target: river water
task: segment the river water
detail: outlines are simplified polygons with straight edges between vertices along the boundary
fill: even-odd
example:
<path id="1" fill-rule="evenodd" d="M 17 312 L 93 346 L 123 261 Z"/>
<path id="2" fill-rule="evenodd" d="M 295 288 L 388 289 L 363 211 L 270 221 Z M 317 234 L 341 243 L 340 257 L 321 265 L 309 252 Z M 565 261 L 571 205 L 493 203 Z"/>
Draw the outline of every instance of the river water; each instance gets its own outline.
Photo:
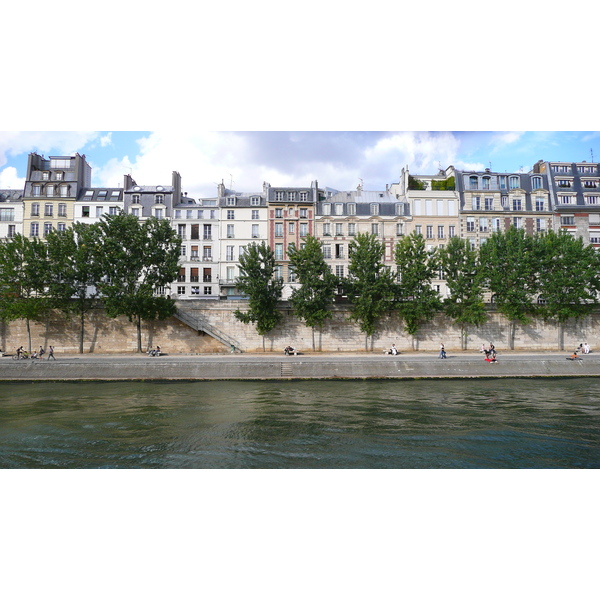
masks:
<path id="1" fill-rule="evenodd" d="M 157 383 L 123 382 L 87 383 L 0 383 L 0 468 L 202 468 L 221 469 L 244 468 L 372 469 L 533 468 L 600 468 L 600 380 L 576 378 L 572 379 L 533 379 L 382 381 L 234 381 Z"/>

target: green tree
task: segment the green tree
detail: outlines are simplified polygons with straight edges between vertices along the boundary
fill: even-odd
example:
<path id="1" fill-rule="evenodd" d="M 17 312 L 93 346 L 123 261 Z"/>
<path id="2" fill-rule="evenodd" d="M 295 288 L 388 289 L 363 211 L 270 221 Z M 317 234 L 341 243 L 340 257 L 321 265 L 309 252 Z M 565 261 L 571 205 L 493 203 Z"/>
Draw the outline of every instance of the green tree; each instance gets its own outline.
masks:
<path id="1" fill-rule="evenodd" d="M 312 340 L 313 350 L 315 350 L 315 327 L 322 329 L 324 321 L 332 316 L 331 307 L 338 282 L 336 277 L 324 260 L 321 242 L 312 236 L 308 236 L 305 240 L 304 248 L 298 249 L 293 244 L 288 251 L 289 263 L 294 272 L 301 287 L 293 290 L 290 300 L 295 315 L 305 322 L 307 326 L 312 327 Z"/>
<path id="2" fill-rule="evenodd" d="M 584 244 L 581 238 L 576 238 L 562 229 L 559 233 L 551 231 L 537 238 L 537 255 L 539 292 L 544 301 L 538 308 L 538 312 L 545 320 L 554 319 L 559 323 L 559 349 L 564 350 L 564 324 L 571 318 L 577 320 L 585 316 L 597 307 L 600 284 L 600 259 L 593 246 Z"/>
<path id="3" fill-rule="evenodd" d="M 394 275 L 391 269 L 383 263 L 384 249 L 384 244 L 379 241 L 375 235 L 360 232 L 351 243 L 349 249 L 349 275 L 342 283 L 345 292 L 352 305 L 349 319 L 359 324 L 361 331 L 365 333 L 365 347 L 368 351 L 368 338 L 371 337 L 371 351 L 373 348 L 373 338 L 378 321 L 385 312 L 391 308 L 391 302 L 394 296 Z"/>
<path id="4" fill-rule="evenodd" d="M 537 292 L 537 282 L 536 245 L 533 236 L 526 235 L 523 229 L 511 227 L 504 232 L 494 232 L 480 249 L 480 261 L 485 285 L 492 294 L 497 309 L 509 322 L 509 348 L 514 350 L 514 340 L 517 323 L 524 325 L 531 322 L 531 316 L 534 312 L 533 298 Z"/>
<path id="5" fill-rule="evenodd" d="M 396 306 L 404 322 L 404 329 L 413 339 L 412 345 L 414 349 L 414 340 L 420 325 L 432 319 L 435 314 L 441 307 L 439 293 L 432 287 L 431 282 L 436 276 L 438 267 L 436 252 L 429 252 L 426 248 L 425 240 L 422 235 L 414 232 L 402 238 L 397 244 L 395 250 L 395 258 L 400 282 L 397 286 L 396 299 Z"/>
<path id="6" fill-rule="evenodd" d="M 60 308 L 68 318 L 72 313 L 80 319 L 79 352 L 84 352 L 85 316 L 99 304 L 97 286 L 102 274 L 99 255 L 100 241 L 100 227 L 96 224 L 76 223 L 64 231 L 53 230 L 46 238 L 49 262 L 49 282 L 48 293 L 56 307 Z"/>
<path id="7" fill-rule="evenodd" d="M 99 223 L 101 234 L 99 252 L 102 278 L 98 285 L 108 317 L 115 317 L 122 315 L 127 316 L 130 321 L 136 323 L 138 352 L 142 352 L 141 335 L 141 320 L 167 319 L 175 310 L 175 304 L 171 297 L 164 297 L 164 289 L 176 278 L 179 268 L 179 251 L 181 240 L 167 220 L 152 218 L 142 222 L 134 215 L 121 214 L 105 216 Z"/>
<path id="8" fill-rule="evenodd" d="M 479 327 L 486 322 L 488 317 L 483 299 L 482 273 L 480 268 L 478 252 L 472 248 L 468 241 L 457 237 L 452 237 L 446 246 L 438 251 L 439 262 L 450 294 L 443 301 L 443 311 L 461 327 L 461 340 L 462 348 L 466 349 L 468 330 L 469 326 Z"/>
<path id="9" fill-rule="evenodd" d="M 258 334 L 263 337 L 263 350 L 265 350 L 265 340 L 264 336 L 276 326 L 283 317 L 277 309 L 277 304 L 280 298 L 284 282 L 274 277 L 276 264 L 274 254 L 266 242 L 249 244 L 239 259 L 240 274 L 236 282 L 238 289 L 248 297 L 249 309 L 246 313 L 236 309 L 234 316 L 243 323 L 254 323 Z"/>
<path id="10" fill-rule="evenodd" d="M 12 238 L 0 240 L 0 318 L 6 321 L 23 319 L 26 323 L 28 339 L 28 351 L 32 352 L 30 321 L 43 322 L 52 306 L 46 294 L 46 288 L 49 276 L 48 271 L 47 248 L 45 243 L 36 238 L 29 239 L 19 234 Z"/>

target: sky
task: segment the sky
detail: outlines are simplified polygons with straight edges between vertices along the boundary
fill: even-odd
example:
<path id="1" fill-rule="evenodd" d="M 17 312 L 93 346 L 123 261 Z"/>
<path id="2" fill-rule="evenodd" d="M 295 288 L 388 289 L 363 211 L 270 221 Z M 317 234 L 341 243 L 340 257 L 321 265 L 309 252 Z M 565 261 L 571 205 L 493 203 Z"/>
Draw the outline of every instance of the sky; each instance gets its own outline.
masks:
<path id="1" fill-rule="evenodd" d="M 218 182 L 224 182 L 226 187 L 242 192 L 260 192 L 264 181 L 276 186 L 307 186 L 316 179 L 320 186 L 344 191 L 353 190 L 362 182 L 366 190 L 384 190 L 386 186 L 399 181 L 401 169 L 407 166 L 412 174 L 432 174 L 451 165 L 459 169 L 481 170 L 487 168 L 501 172 L 528 172 L 537 160 L 564 161 L 600 160 L 600 131 L 491 132 L 477 131 L 458 132 L 308 131 L 253 131 L 223 132 L 166 129 L 154 131 L 33 131 L 0 132 L 0 189 L 23 189 L 28 153 L 36 152 L 45 156 L 83 154 L 92 166 L 92 186 L 119 187 L 123 185 L 123 175 L 130 174 L 139 185 L 170 185 L 173 171 L 181 173 L 183 190 L 192 198 L 215 197 Z"/>

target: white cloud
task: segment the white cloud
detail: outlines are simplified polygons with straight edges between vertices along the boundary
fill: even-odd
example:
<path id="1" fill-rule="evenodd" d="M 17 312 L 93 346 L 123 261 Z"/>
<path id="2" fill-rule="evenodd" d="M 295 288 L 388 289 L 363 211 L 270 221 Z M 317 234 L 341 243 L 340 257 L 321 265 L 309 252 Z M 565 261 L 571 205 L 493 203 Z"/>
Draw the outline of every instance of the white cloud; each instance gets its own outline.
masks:
<path id="1" fill-rule="evenodd" d="M 4 189 L 23 190 L 25 185 L 25 178 L 18 178 L 16 167 L 7 167 L 0 171 L 0 189 Z"/>
<path id="2" fill-rule="evenodd" d="M 59 155 L 67 155 L 72 154 L 89 142 L 93 140 L 98 136 L 98 132 L 86 131 L 61 131 L 53 132 L 47 131 L 43 132 L 23 131 L 18 132 L 2 131 L 0 135 L 0 166 L 6 164 L 8 156 L 32 152 L 46 153 L 53 152 Z"/>
<path id="3" fill-rule="evenodd" d="M 105 135 L 101 137 L 100 138 L 100 145 L 103 147 L 107 146 L 112 145 L 112 132 L 110 132 Z"/>

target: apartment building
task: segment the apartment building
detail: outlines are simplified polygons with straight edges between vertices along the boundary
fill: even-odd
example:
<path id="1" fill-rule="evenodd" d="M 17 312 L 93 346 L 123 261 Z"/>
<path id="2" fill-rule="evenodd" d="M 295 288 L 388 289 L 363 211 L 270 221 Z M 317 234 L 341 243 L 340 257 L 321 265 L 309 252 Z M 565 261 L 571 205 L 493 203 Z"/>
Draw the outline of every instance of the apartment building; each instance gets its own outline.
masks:
<path id="1" fill-rule="evenodd" d="M 268 243 L 275 254 L 276 266 L 276 276 L 284 281 L 284 287 L 282 293 L 282 298 L 287 299 L 298 284 L 293 270 L 289 264 L 288 249 L 292 243 L 298 248 L 303 247 L 303 241 L 308 235 L 315 236 L 315 207 L 323 191 L 318 188 L 318 181 L 312 181 L 310 187 L 271 187 L 269 183 L 264 183 L 264 190 L 267 201 L 267 222 L 268 228 L 267 235 Z"/>
<path id="2" fill-rule="evenodd" d="M 268 216 L 266 183 L 262 192 L 243 193 L 228 189 L 221 183 L 218 187 L 219 221 L 219 243 L 220 247 L 219 278 L 220 295 L 229 299 L 240 298 L 240 293 L 236 286 L 236 280 L 239 275 L 239 259 L 249 244 L 268 240 Z"/>
<path id="3" fill-rule="evenodd" d="M 582 239 L 585 243 L 600 249 L 600 164 L 584 161 L 576 163 L 562 162 L 545 162 L 540 160 L 534 166 L 532 173 L 536 176 L 547 177 L 553 201 L 553 226 L 556 230 L 563 229 Z"/>
<path id="4" fill-rule="evenodd" d="M 45 237 L 52 229 L 64 230 L 74 222 L 74 206 L 81 189 L 91 187 L 91 168 L 84 156 L 77 154 L 73 156 L 52 156 L 47 159 L 36 153 L 29 153 L 25 186 L 23 196 L 23 234 L 28 237 Z"/>
<path id="5" fill-rule="evenodd" d="M 348 276 L 349 256 L 349 247 L 358 233 L 374 234 L 384 245 L 384 262 L 392 268 L 395 264 L 394 251 L 397 238 L 404 234 L 406 224 L 410 218 L 407 204 L 402 197 L 397 197 L 388 190 L 382 191 L 365 191 L 361 185 L 354 191 L 339 191 L 327 189 L 325 196 L 316 205 L 316 237 L 322 242 L 324 258 L 339 279 Z"/>
<path id="6" fill-rule="evenodd" d="M 140 219 L 144 220 L 152 216 L 160 219 L 166 218 L 171 219 L 173 215 L 173 205 L 180 202 L 181 196 L 181 175 L 177 172 L 173 171 L 172 176 L 172 185 L 139 186 L 130 175 L 124 175 L 123 204 L 123 208 L 126 213 L 134 215 Z"/>
<path id="7" fill-rule="evenodd" d="M 80 193 L 74 205 L 74 222 L 80 222 L 90 224 L 97 222 L 103 217 L 107 215 L 114 215 L 123 210 L 123 189 L 119 188 L 83 188 Z"/>
<path id="8" fill-rule="evenodd" d="M 17 234 L 23 234 L 23 192 L 9 189 L 0 189 L 0 239 L 13 237 Z"/>
<path id="9" fill-rule="evenodd" d="M 459 235 L 469 241 L 473 247 L 479 247 L 494 231 L 505 231 L 511 226 L 525 230 L 527 234 L 542 233 L 552 227 L 553 203 L 547 174 L 539 172 L 521 173 L 499 173 L 486 169 L 482 171 L 456 171 L 456 187 L 460 197 L 460 228 Z"/>

